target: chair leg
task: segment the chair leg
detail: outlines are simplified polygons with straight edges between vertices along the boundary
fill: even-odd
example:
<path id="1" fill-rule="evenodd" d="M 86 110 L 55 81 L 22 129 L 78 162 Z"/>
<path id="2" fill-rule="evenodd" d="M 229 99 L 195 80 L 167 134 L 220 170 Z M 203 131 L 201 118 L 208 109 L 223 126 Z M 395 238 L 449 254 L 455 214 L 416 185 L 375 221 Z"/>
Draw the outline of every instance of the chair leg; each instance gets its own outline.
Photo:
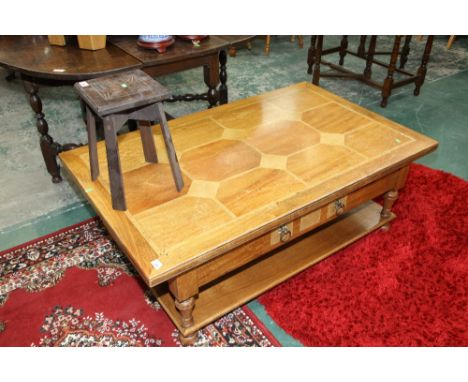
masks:
<path id="1" fill-rule="evenodd" d="M 118 148 L 117 133 L 111 116 L 104 119 L 104 129 L 107 157 L 111 195 L 113 208 L 117 210 L 126 210 L 126 206 L 123 181 Z"/>
<path id="2" fill-rule="evenodd" d="M 272 36 L 268 35 L 267 34 L 265 42 L 264 53 L 267 55 L 269 55 L 270 49 L 271 37 Z"/>
<path id="3" fill-rule="evenodd" d="M 298 42 L 299 49 L 300 48 L 302 49 L 304 45 L 303 42 L 303 37 L 302 35 L 299 35 L 297 36 Z"/>
<path id="4" fill-rule="evenodd" d="M 152 134 L 152 124 L 148 121 L 138 121 L 138 125 L 140 132 L 141 139 L 144 153 L 145 161 L 151 163 L 158 163 L 157 153 L 154 141 L 154 138 Z"/>
<path id="5" fill-rule="evenodd" d="M 169 130 L 162 103 L 158 102 L 160 103 L 156 103 L 156 110 L 165 144 L 167 153 L 169 160 L 173 177 L 178 191 L 181 191 L 184 186 L 184 184 L 181 172 L 176 153 L 173 143 L 171 135 Z"/>
<path id="6" fill-rule="evenodd" d="M 452 46 L 454 42 L 456 36 L 455 35 L 451 35 L 449 38 L 447 45 L 447 49 L 450 49 Z"/>
<path id="7" fill-rule="evenodd" d="M 86 120 L 88 140 L 89 157 L 91 174 L 91 178 L 94 182 L 99 175 L 99 168 L 97 146 L 96 127 L 96 123 L 94 115 L 90 109 L 86 105 Z"/>

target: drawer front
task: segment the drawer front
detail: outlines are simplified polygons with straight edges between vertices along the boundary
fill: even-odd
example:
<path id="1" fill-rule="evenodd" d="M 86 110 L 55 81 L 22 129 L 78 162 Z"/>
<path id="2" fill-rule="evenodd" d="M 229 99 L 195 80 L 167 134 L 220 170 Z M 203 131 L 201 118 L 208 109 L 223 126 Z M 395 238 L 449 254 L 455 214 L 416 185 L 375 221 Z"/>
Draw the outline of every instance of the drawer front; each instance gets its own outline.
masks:
<path id="1" fill-rule="evenodd" d="M 218 257 L 188 272 L 195 272 L 198 280 L 198 285 L 203 285 L 260 257 L 322 225 L 340 216 L 363 203 L 376 197 L 396 187 L 400 175 L 400 171 L 389 175 L 358 190 L 341 197 L 333 201 L 286 224 L 280 225 L 269 232 Z"/>

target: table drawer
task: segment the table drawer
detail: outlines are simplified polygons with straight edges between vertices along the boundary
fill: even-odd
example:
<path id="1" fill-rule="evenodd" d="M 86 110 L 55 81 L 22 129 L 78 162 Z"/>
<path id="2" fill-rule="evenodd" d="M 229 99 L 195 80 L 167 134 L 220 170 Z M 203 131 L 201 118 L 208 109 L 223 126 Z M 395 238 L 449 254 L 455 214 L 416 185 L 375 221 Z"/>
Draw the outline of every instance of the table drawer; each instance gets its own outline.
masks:
<path id="1" fill-rule="evenodd" d="M 200 286 L 212 281 L 219 277 L 240 267 L 282 246 L 320 226 L 339 217 L 349 211 L 363 203 L 385 193 L 390 189 L 402 187 L 398 185 L 403 183 L 400 178 L 406 174 L 405 169 L 402 169 L 368 185 L 360 189 L 338 198 L 311 212 L 305 214 L 287 223 L 279 225 L 273 229 L 257 238 L 242 245 L 190 271 L 196 273 L 196 277 Z"/>

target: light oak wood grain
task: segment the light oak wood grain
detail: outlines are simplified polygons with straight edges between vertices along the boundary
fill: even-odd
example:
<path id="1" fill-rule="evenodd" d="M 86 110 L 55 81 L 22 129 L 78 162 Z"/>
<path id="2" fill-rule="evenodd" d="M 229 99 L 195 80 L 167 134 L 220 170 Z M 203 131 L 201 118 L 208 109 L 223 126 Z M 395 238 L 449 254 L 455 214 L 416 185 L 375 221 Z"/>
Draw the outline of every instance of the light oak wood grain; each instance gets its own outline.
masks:
<path id="1" fill-rule="evenodd" d="M 286 223 L 326 206 L 336 200 L 407 167 L 409 163 L 435 149 L 437 145 L 435 141 L 311 84 L 302 83 L 172 120 L 169 124 L 187 187 L 181 195 L 172 192 L 173 181 L 167 182 L 167 160 L 159 127 L 155 125 L 153 129 L 160 165 L 145 163 L 139 135 L 135 132 L 118 136 L 124 182 L 128 180 L 129 210 L 125 215 L 128 223 L 147 243 L 150 254 L 137 248 L 127 253 L 150 286 L 154 286 L 226 253 Z M 86 146 L 60 154 L 61 160 L 83 190 L 91 187 L 99 191 L 85 194 L 106 222 L 116 230 L 120 215 L 101 204 L 110 200 L 104 144 L 98 142 L 100 176 L 97 182 L 90 182 L 88 154 Z M 151 260 L 164 257 L 161 268 L 152 267 Z M 123 246 L 131 247 L 131 239 L 125 239 L 126 235 L 119 235 Z M 161 173 L 152 173 L 151 167 L 161 166 Z M 291 115 L 299 116 L 303 122 L 291 119 Z M 406 178 L 402 176 L 400 182 L 402 187 Z"/>

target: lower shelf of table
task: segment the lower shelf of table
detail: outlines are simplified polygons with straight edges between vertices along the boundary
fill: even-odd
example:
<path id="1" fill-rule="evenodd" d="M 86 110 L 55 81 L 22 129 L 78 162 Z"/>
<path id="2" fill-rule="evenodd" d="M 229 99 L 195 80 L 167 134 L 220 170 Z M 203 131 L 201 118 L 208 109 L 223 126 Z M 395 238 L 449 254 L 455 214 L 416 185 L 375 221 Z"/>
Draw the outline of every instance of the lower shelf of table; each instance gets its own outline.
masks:
<path id="1" fill-rule="evenodd" d="M 268 290 L 327 257 L 387 223 L 396 217 L 393 213 L 389 218 L 381 220 L 380 216 L 381 206 L 373 202 L 368 202 L 329 224 L 325 225 L 245 266 L 218 279 L 211 283 L 201 287 L 193 312 L 194 324 L 191 328 L 183 328 L 180 321 L 180 317 L 166 283 L 155 287 L 154 291 L 160 303 L 183 335 L 187 336 L 234 309 L 251 300 Z"/>

